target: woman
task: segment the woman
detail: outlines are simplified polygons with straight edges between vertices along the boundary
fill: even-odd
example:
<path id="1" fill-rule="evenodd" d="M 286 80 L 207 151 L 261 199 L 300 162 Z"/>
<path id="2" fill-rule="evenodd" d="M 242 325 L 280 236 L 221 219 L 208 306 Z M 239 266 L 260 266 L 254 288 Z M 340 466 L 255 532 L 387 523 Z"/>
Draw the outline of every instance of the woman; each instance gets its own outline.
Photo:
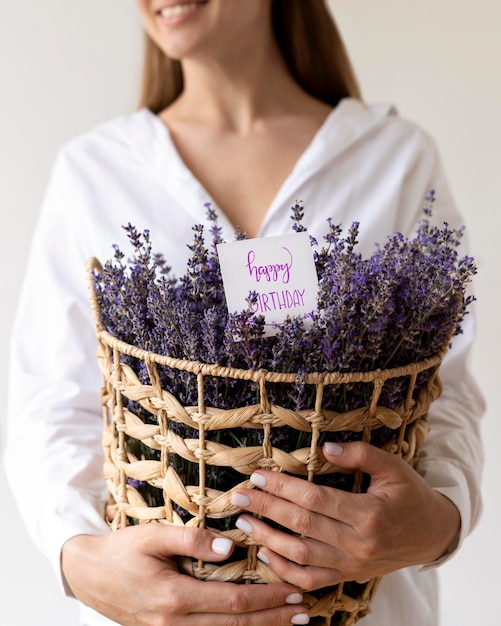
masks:
<path id="1" fill-rule="evenodd" d="M 320 237 L 330 216 L 335 223 L 361 221 L 360 246 L 367 250 L 396 230 L 412 234 L 425 194 L 433 187 L 439 200 L 436 218 L 454 223 L 461 222 L 445 184 L 433 143 L 423 131 L 399 118 L 390 106 L 363 106 L 345 50 L 322 0 L 136 0 L 148 39 L 142 109 L 108 123 L 66 145 L 57 160 L 36 231 L 15 328 L 12 353 L 10 426 L 7 471 L 34 539 L 53 562 L 66 592 L 84 603 L 82 624 L 149 625 L 202 626 L 304 624 L 310 619 L 301 600 L 301 590 L 385 574 L 370 615 L 359 622 L 369 626 L 430 626 L 438 624 L 435 567 L 456 551 L 478 518 L 481 456 L 478 429 L 480 398 L 465 366 L 472 332 L 468 326 L 441 369 L 445 392 L 430 411 L 431 434 L 416 474 L 395 457 L 364 444 L 325 444 L 324 453 L 335 464 L 371 474 L 370 493 L 356 496 L 260 470 L 251 478 L 260 489 L 234 495 L 236 505 L 265 519 L 242 515 L 237 526 L 264 546 L 259 554 L 287 583 L 260 586 L 202 582 L 178 574 L 175 557 L 182 554 L 213 561 L 225 559 L 233 548 L 228 540 L 201 529 L 136 526 L 111 534 L 103 521 L 105 490 L 101 474 L 99 375 L 94 357 L 95 345 L 83 270 L 87 257 L 109 258 L 111 243 L 124 244 L 120 226 L 127 222 L 153 231 L 157 248 L 164 251 L 176 274 L 184 272 L 193 223 L 204 222 L 203 205 L 209 200 L 219 211 L 225 239 L 230 240 L 237 224 L 252 238 L 290 233 L 289 208 L 298 197 L 305 201 L 307 230 Z M 296 540 L 267 526 L 267 518 L 305 535 Z M 27 504 L 20 496 L 29 482 L 33 496 Z M 14 461 L 27 458 L 22 470 Z"/>

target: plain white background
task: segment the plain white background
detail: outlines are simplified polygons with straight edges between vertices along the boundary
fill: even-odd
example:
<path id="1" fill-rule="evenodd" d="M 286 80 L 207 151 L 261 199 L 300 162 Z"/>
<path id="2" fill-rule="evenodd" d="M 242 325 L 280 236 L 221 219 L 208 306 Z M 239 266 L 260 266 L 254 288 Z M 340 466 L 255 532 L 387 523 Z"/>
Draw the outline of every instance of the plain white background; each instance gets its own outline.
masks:
<path id="1" fill-rule="evenodd" d="M 499 65 L 501 58 L 501 4 L 496 0 L 474 3 L 463 0 L 377 0 L 336 0 L 334 10 L 360 78 L 366 100 L 395 102 L 401 114 L 422 125 L 436 138 L 452 188 L 465 218 L 480 272 L 476 281 L 478 338 L 472 363 L 489 404 L 483 427 L 487 463 L 483 478 L 485 509 L 481 522 L 460 553 L 442 569 L 442 626 L 495 625 L 501 624 L 500 590 L 501 466 L 501 428 L 499 382 L 501 348 L 498 329 L 500 299 L 501 169 L 501 88 Z M 89 0 L 77 3 L 66 0 L 46 0 L 42 2 L 2 2 L 0 6 L 0 195 L 2 210 L 0 341 L 0 416 L 4 416 L 7 344 L 31 235 L 47 179 L 58 147 L 70 138 L 111 117 L 135 109 L 139 80 L 142 40 L 132 0 Z M 29 541 L 0 470 L 1 534 L 0 605 L 2 626 L 70 626 L 77 623 L 75 602 L 61 598 L 51 569 Z M 30 499 L 30 485 L 25 485 L 25 497 Z"/>

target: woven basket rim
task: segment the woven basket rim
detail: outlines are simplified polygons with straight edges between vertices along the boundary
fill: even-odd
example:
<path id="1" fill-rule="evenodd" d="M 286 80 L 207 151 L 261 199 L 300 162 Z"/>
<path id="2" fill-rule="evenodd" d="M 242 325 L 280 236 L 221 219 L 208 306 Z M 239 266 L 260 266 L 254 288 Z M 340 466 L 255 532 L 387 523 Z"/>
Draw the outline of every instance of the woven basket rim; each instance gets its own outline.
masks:
<path id="1" fill-rule="evenodd" d="M 225 378 L 232 378 L 260 382 L 291 383 L 304 382 L 308 384 L 323 385 L 346 383 L 379 381 L 383 382 L 391 378 L 397 378 L 417 374 L 440 364 L 443 359 L 443 351 L 423 360 L 392 368 L 366 371 L 346 372 L 313 372 L 303 376 L 294 372 L 276 372 L 264 369 L 250 369 L 234 368 L 195 360 L 181 359 L 159 354 L 128 343 L 118 338 L 106 330 L 101 328 L 97 333 L 97 338 L 110 347 L 130 356 L 148 363 L 154 363 L 195 374 Z"/>

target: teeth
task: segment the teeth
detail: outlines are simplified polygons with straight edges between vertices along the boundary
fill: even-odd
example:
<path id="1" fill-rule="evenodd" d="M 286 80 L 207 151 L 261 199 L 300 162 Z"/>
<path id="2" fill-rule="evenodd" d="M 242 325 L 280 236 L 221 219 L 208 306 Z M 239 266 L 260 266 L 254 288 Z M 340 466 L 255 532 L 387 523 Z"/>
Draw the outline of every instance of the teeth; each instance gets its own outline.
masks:
<path id="1" fill-rule="evenodd" d="M 180 4 L 166 7 L 160 11 L 162 17 L 167 19 L 177 17 L 188 13 L 198 8 L 198 3 L 191 3 L 187 4 Z"/>

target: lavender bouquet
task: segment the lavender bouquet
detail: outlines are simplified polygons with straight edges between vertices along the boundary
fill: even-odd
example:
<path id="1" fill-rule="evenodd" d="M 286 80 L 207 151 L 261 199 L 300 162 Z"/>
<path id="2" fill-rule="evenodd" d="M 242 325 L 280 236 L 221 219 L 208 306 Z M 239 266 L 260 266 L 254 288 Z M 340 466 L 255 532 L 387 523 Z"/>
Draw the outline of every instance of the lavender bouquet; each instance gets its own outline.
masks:
<path id="1" fill-rule="evenodd" d="M 245 477 L 260 466 L 292 473 L 337 488 L 360 491 L 367 487 L 364 475 L 344 473 L 327 463 L 320 451 L 323 441 L 363 440 L 398 453 L 413 464 L 426 433 L 427 404 L 441 393 L 437 370 L 453 336 L 461 332 L 461 323 L 473 298 L 465 290 L 476 270 L 473 258 L 458 255 L 463 230 L 433 226 L 429 220 L 435 194 L 430 193 L 414 238 L 395 233 L 367 259 L 357 252 L 358 222 L 346 231 L 329 221 L 322 246 L 310 236 L 319 281 L 318 306 L 309 324 L 299 317 L 288 317 L 274 337 L 264 335 L 264 318 L 254 313 L 257 294 L 249 293 L 247 310 L 228 313 L 217 252 L 222 239 L 215 212 L 207 205 L 212 241 L 206 246 L 204 228 L 197 224 L 185 275 L 175 280 L 163 255 L 154 252 L 148 230 L 140 234 L 130 223 L 126 229 L 134 253 L 131 260 L 115 245 L 113 259 L 91 270 L 92 295 L 104 382 L 103 403 L 108 412 L 107 463 L 105 470 L 112 500 L 108 513 L 112 527 L 153 520 L 168 523 L 211 526 L 231 537 L 240 547 L 227 565 L 191 564 L 190 571 L 199 577 L 261 582 L 274 580 L 272 572 L 255 559 L 256 548 L 233 526 L 238 511 L 230 504 L 231 490 L 238 486 L 252 487 Z M 347 583 L 311 594 L 312 615 L 323 616 L 325 624 L 352 624 L 365 613 L 376 581 L 365 584 Z M 303 232 L 303 206 L 296 203 L 291 212 L 293 231 Z"/>

